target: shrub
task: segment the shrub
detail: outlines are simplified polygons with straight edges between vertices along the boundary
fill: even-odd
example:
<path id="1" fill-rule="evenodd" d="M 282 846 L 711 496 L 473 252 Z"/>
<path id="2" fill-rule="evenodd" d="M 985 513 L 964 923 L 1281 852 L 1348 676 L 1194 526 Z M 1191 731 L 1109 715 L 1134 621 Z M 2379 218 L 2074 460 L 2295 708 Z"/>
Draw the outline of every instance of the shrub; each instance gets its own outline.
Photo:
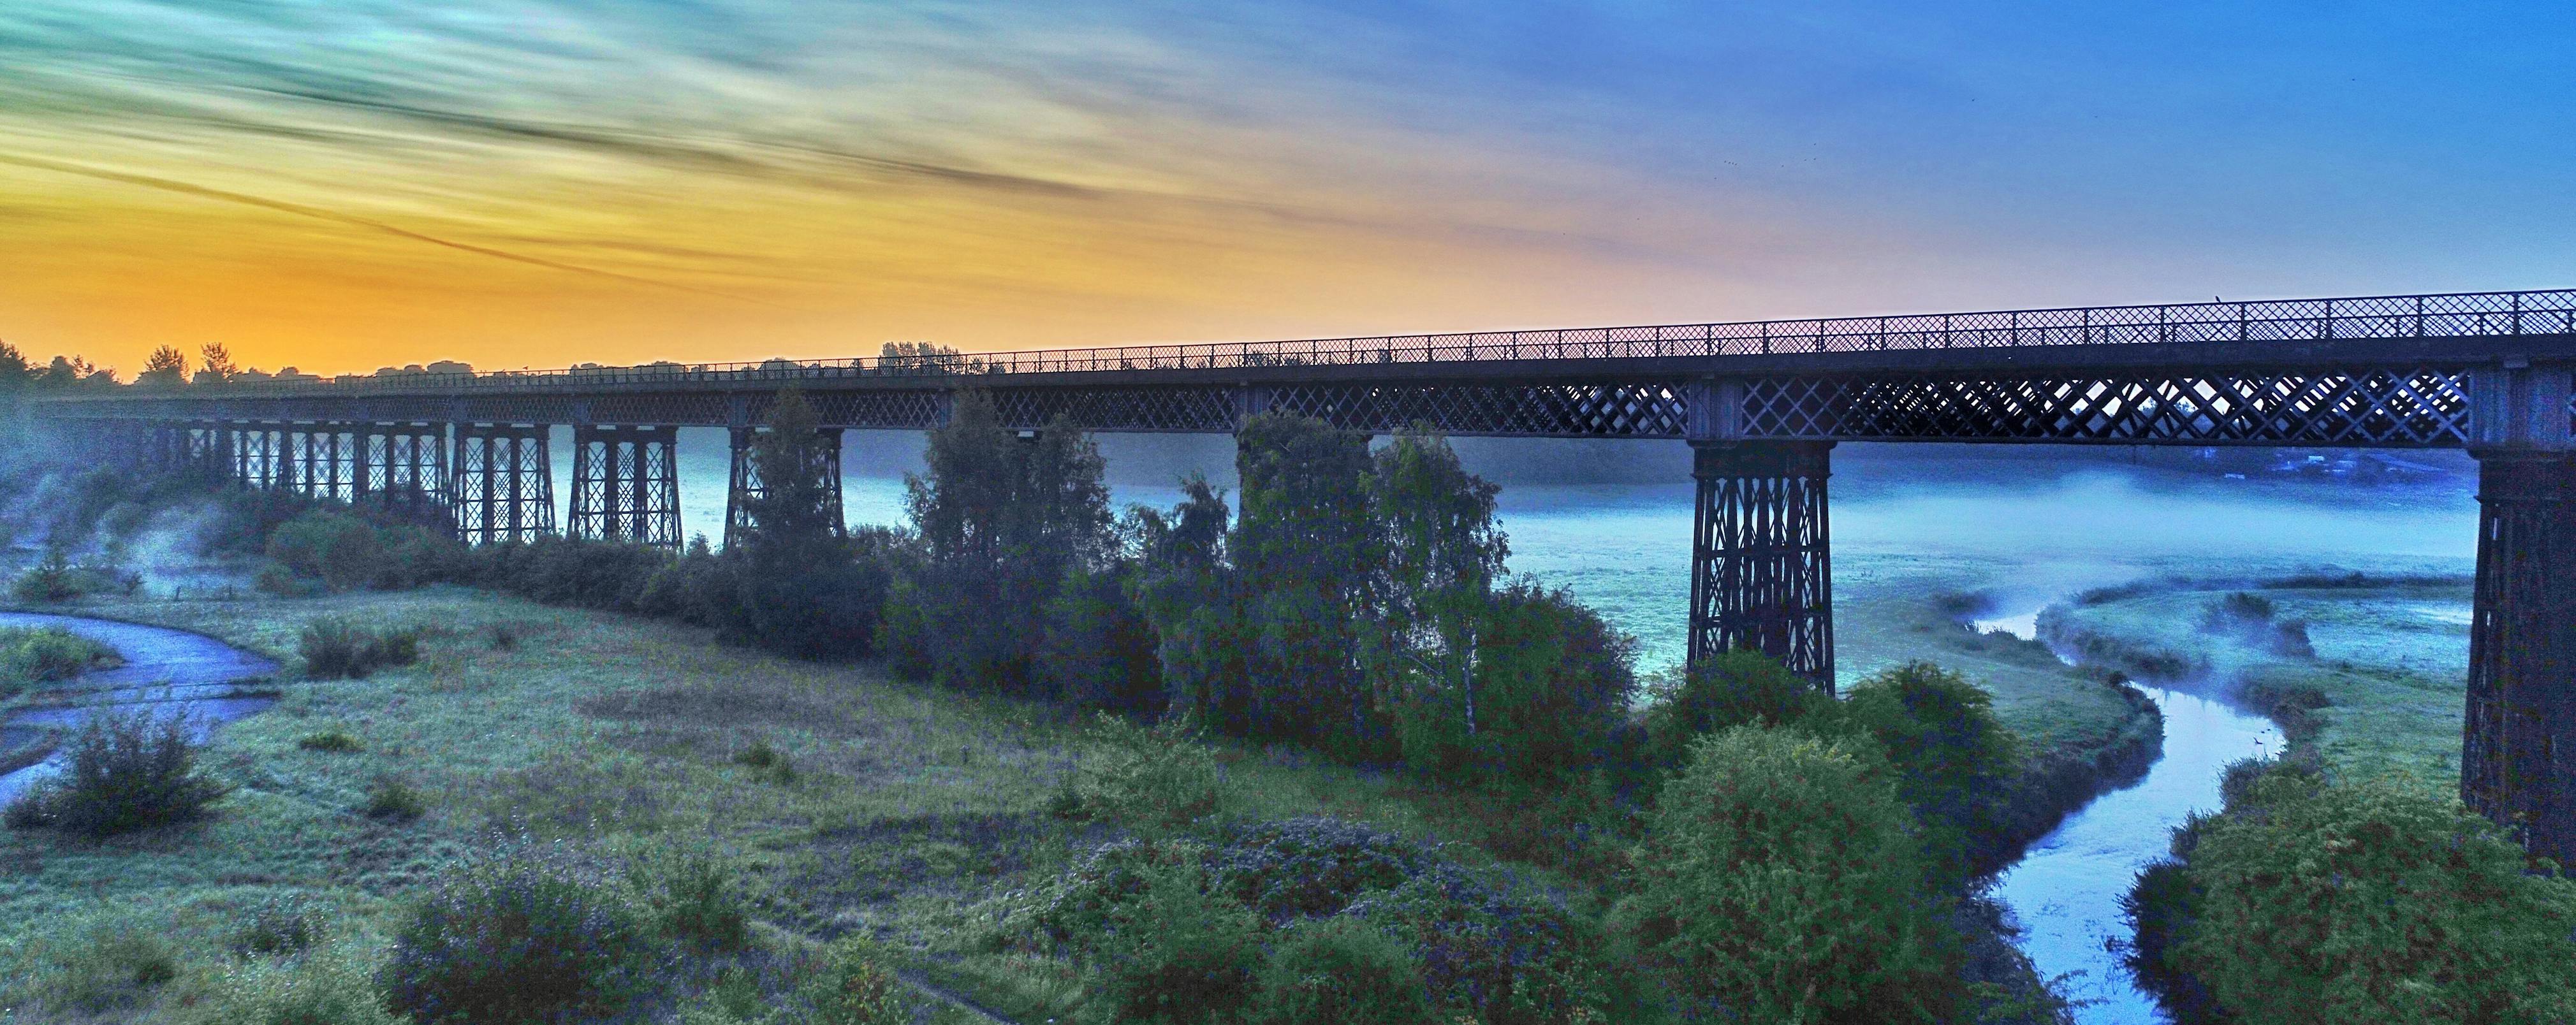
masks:
<path id="1" fill-rule="evenodd" d="M 296 741 L 298 749 L 327 753 L 352 753 L 362 750 L 362 745 L 351 733 L 341 729 L 332 729 L 305 734 Z"/>
<path id="2" fill-rule="evenodd" d="M 1619 979 L 1606 957 L 1604 938 L 1591 923 L 1549 902 L 1516 894 L 1444 861 L 1393 889 L 1366 895 L 1342 911 L 1408 943 L 1419 955 L 1427 998 L 1445 1019 L 1467 1014 L 1493 1025 L 1567 1025 L 1608 1020 L 1610 1007 L 1623 1000 Z"/>
<path id="3" fill-rule="evenodd" d="M 99 642 L 58 627 L 0 628 L 0 697 L 9 696 L 29 683 L 56 682 L 73 678 L 93 668 L 113 662 L 116 657 L 114 650 Z"/>
<path id="4" fill-rule="evenodd" d="M 868 955 L 869 947 L 862 941 L 844 940 L 832 947 L 823 970 L 799 988 L 814 1010 L 812 1025 L 910 1025 L 915 1019 L 914 1010 L 900 981 Z"/>
<path id="5" fill-rule="evenodd" d="M 74 570 L 69 563 L 65 552 L 60 547 L 49 547 L 42 561 L 18 577 L 12 584 L 12 594 L 18 601 L 34 603 L 59 603 L 79 596 L 82 592 Z"/>
<path id="6" fill-rule="evenodd" d="M 86 836 L 100 837 L 196 818 L 226 790 L 197 772 L 186 717 L 159 715 L 148 709 L 102 709 L 93 711 L 69 746 L 62 774 L 35 783 L 8 812 L 12 826 L 46 825 Z"/>
<path id="7" fill-rule="evenodd" d="M 98 915 L 67 924 L 29 945 L 30 989 L 51 1009 L 95 1016 L 135 1005 L 179 974 L 179 949 L 163 930 L 131 917 Z"/>
<path id="8" fill-rule="evenodd" d="M 1392 889 L 1424 871 L 1435 859 L 1415 844 L 1369 826 L 1319 817 L 1260 823 L 1241 829 L 1210 863 L 1220 886 L 1237 900 L 1276 924 L 1301 916 L 1334 915 L 1365 891 Z"/>
<path id="9" fill-rule="evenodd" d="M 278 526 L 268 535 L 267 555 L 298 576 L 319 580 L 331 590 L 347 590 L 371 585 L 391 565 L 392 547 L 375 526 L 353 513 L 336 509 L 312 509 Z"/>
<path id="10" fill-rule="evenodd" d="M 427 799 L 401 778 L 389 774 L 379 776 L 370 784 L 363 813 L 370 818 L 401 823 L 413 821 L 425 814 L 427 809 Z"/>
<path id="11" fill-rule="evenodd" d="M 1189 1023 L 1233 1021 L 1250 1007 L 1258 992 L 1257 977 L 1262 961 L 1259 922 L 1247 909 L 1209 891 L 1211 881 L 1197 866 L 1155 867 L 1144 869 L 1142 893 L 1110 908 L 1105 932 L 1095 940 L 1092 961 L 1095 982 L 1085 1008 L 1089 1020 L 1107 1023 Z"/>
<path id="12" fill-rule="evenodd" d="M 1923 890 L 1926 879 L 1910 818 L 1878 753 L 1859 739 L 1827 741 L 1794 729 L 1736 727 L 1693 743 L 1689 765 L 1659 795 L 1647 840 L 1637 855 L 1640 891 L 1621 904 L 1618 914 L 1643 951 L 1673 968 L 1686 1001 L 1752 1021 L 1845 1022 L 1952 1022 L 1961 991 L 1952 939 Z"/>
<path id="13" fill-rule="evenodd" d="M 2017 738 L 1992 714 L 1991 695 L 1959 674 L 1919 660 L 1884 670 L 1860 682 L 1816 724 L 1821 728 L 1863 733 L 1875 740 L 1892 764 L 1898 793 L 1923 825 L 1925 854 L 1946 885 L 1967 879 L 1976 864 L 1997 863 L 2011 853 L 1983 849 L 2007 836 L 2012 810 L 2008 801 L 2021 772 L 2021 749 Z"/>
<path id="14" fill-rule="evenodd" d="M 1667 769 L 1677 769 L 1686 762 L 1694 739 L 1737 726 L 1754 724 L 1787 725 L 1829 706 L 1831 700 L 1812 683 L 1794 675 L 1775 659 L 1751 650 L 1731 650 L 1706 657 L 1675 684 L 1666 684 L 1646 715 L 1651 762 Z"/>
<path id="15" fill-rule="evenodd" d="M 2263 774 L 2244 785 L 2226 813 L 2201 824 L 2184 860 L 2188 883 L 2187 915 L 2164 952 L 2165 964 L 2197 979 L 2216 1003 L 2243 1020 L 2297 1025 L 2364 1020 L 2494 1022 L 2576 1020 L 2576 980 L 2565 969 L 2576 957 L 2576 883 L 2554 874 L 2530 874 L 2521 849 L 2496 826 L 2411 781 L 2387 778 L 2323 784 L 2291 774 Z"/>
<path id="16" fill-rule="evenodd" d="M 1523 784 L 1548 788 L 1601 764 L 1610 753 L 1611 739 L 1626 720 L 1637 682 L 1632 668 L 1636 642 L 1562 590 L 1549 591 L 1525 582 L 1493 591 L 1480 614 L 1479 656 L 1474 672 L 1477 733 L 1472 737 L 1480 770 Z M 1405 742 L 1407 762 L 1414 760 L 1413 742 Z"/>
<path id="17" fill-rule="evenodd" d="M 647 894 L 652 923 L 660 934 L 701 951 L 732 951 L 744 949 L 750 942 L 750 915 L 733 867 L 722 860 L 704 852 L 690 852 L 666 858 L 640 872 L 639 888 Z"/>
<path id="18" fill-rule="evenodd" d="M 509 1025 L 612 1012 L 638 992 L 646 970 L 648 939 L 642 916 L 621 889 L 602 879 L 596 869 L 518 838 L 503 838 L 492 856 L 448 869 L 412 907 L 397 929 L 381 980 L 393 1010 L 426 1023 Z"/>
<path id="19" fill-rule="evenodd" d="M 202 1020 L 208 1025 L 395 1025 L 400 1020 L 386 1010 L 363 962 L 347 951 L 319 951 L 288 961 L 250 961 L 232 966 L 220 979 Z"/>
<path id="20" fill-rule="evenodd" d="M 1055 804 L 1059 814 L 1091 818 L 1133 827 L 1167 827 L 1189 822 L 1215 811 L 1222 798 L 1225 777 L 1212 752 L 1198 740 L 1196 728 L 1185 716 L 1171 716 L 1150 730 L 1102 712 L 1090 732 L 1091 751 L 1077 766 Z"/>
<path id="21" fill-rule="evenodd" d="M 253 907 L 242 924 L 234 930 L 229 947 L 237 954 L 248 956 L 265 956 L 301 953 L 315 946 L 323 937 L 327 928 L 327 914 L 324 907 L 307 895 L 297 893 L 271 897 Z"/>
<path id="22" fill-rule="evenodd" d="M 363 679 L 379 668 L 412 664 L 417 660 L 420 631 L 416 628 L 368 629 L 332 616 L 310 621 L 299 636 L 299 652 L 305 663 L 305 675 L 312 679 Z"/>
<path id="23" fill-rule="evenodd" d="M 1358 918 L 1332 918 L 1303 922 L 1284 931 L 1275 954 L 1262 972 L 1261 1003 L 1253 1019 L 1265 1025 L 1426 1025 L 1432 1020 L 1425 999 L 1418 956 L 1403 943 Z"/>
<path id="24" fill-rule="evenodd" d="M 797 777 L 793 762 L 789 756 L 770 745 L 766 739 L 756 740 L 751 746 L 735 754 L 732 759 L 734 763 L 756 770 L 759 776 L 781 785 L 792 783 Z"/>

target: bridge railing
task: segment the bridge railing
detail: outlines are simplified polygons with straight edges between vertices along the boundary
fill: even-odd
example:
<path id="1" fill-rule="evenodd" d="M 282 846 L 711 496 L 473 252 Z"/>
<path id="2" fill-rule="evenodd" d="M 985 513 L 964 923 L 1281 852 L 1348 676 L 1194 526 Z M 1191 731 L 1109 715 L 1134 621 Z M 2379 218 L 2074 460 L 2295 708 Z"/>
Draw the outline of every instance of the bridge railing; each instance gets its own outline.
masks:
<path id="1" fill-rule="evenodd" d="M 677 364 L 469 373 L 396 372 L 318 380 L 246 381 L 189 387 L 191 391 L 226 394 L 450 390 L 551 390 L 571 386 L 934 377 L 1138 370 L 1198 370 L 1309 365 L 1336 366 L 1511 360 L 1613 359 L 2178 343 L 2257 342 L 2472 336 L 2576 335 L 2576 289 L 2023 310 L 1969 313 L 1243 342 L 1161 344 L 957 354 L 921 353 L 833 360 Z"/>

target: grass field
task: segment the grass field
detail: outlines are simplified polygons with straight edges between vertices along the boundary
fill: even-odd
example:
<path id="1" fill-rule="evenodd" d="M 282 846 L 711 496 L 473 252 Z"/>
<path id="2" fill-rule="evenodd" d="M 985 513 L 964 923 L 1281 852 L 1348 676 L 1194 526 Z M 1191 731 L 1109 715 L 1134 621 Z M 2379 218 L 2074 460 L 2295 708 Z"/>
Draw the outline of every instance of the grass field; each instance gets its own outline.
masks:
<path id="1" fill-rule="evenodd" d="M 2356 774 L 2400 771 L 2446 792 L 2456 789 L 2466 673 L 2470 584 L 2467 579 L 2413 578 L 2287 578 L 2248 587 L 2239 582 L 2165 582 L 2069 605 L 2062 612 L 2071 628 L 2142 650 L 2181 656 L 2212 684 L 2259 707 L 2276 695 L 2313 694 L 2324 706 L 2306 713 L 2307 727 L 2291 731 L 2294 745 L 2310 746 L 2333 767 Z M 2208 611 L 2236 592 L 2257 595 L 2273 603 L 2279 620 L 2305 619 L 2314 656 L 2283 655 L 2200 627 Z"/>
<path id="2" fill-rule="evenodd" d="M 360 681 L 283 683 L 278 707 L 224 728 L 206 758 L 235 789 L 210 820 L 99 843 L 16 829 L 0 834 L 0 1007 L 35 1022 L 25 961 L 36 942 L 108 921 L 169 939 L 181 953 L 178 977 L 156 989 L 145 1016 L 177 1011 L 201 994 L 224 965 L 223 937 L 246 909 L 277 893 L 316 894 L 340 910 L 356 946 L 380 940 L 404 894 L 499 830 L 572 840 L 610 854 L 693 847 L 718 852 L 747 870 L 773 936 L 789 944 L 859 932 L 886 940 L 929 979 L 1026 1022 L 1060 1015 L 1078 990 L 1069 965 L 996 952 L 985 942 L 1004 894 L 1049 876 L 1111 831 L 1047 813 L 1062 779 L 1095 752 L 1081 726 L 1046 708 L 890 680 L 874 667 L 803 664 L 721 645 L 689 628 L 446 588 L 294 600 L 112 601 L 63 610 L 196 630 L 294 664 L 295 637 L 307 622 L 327 616 L 426 630 L 421 662 Z M 1842 613 L 1847 667 L 1930 657 L 1990 682 L 2006 720 L 2044 750 L 2079 752 L 2137 727 L 2131 708 L 2022 640 L 1965 631 L 1921 584 L 1917 581 L 1863 587 Z M 1325 764 L 1303 752 L 1217 742 L 1231 815 L 1264 819 L 1328 813 L 1452 847 L 1467 862 L 1498 863 L 1581 909 L 1594 891 L 1582 879 L 1532 864 L 1520 818 L 1464 793 L 1425 790 L 1406 779 Z M 391 779 L 421 794 L 427 814 L 406 823 L 365 815 L 370 793 Z M 761 744 L 783 754 L 793 773 L 740 764 L 735 757 Z M 299 740 L 345 733 L 355 750 L 309 750 Z"/>

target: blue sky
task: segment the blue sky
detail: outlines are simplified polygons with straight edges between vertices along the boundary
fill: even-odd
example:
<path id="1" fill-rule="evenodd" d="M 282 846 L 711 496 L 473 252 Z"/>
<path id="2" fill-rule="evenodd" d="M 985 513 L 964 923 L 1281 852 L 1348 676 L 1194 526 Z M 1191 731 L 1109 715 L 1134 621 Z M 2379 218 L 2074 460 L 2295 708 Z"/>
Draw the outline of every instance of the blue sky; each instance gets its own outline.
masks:
<path id="1" fill-rule="evenodd" d="M 0 339 L 132 364 L 153 344 L 223 340 L 255 362 L 337 370 L 448 357 L 504 365 L 860 353 L 900 337 L 976 348 L 2296 295 L 2561 286 L 2576 282 L 2576 5 L 2385 3 L 1956 4 L 1084 3 L 196 2 L 16 0 L 0 10 L 0 259 L 23 270 L 0 284 Z"/>

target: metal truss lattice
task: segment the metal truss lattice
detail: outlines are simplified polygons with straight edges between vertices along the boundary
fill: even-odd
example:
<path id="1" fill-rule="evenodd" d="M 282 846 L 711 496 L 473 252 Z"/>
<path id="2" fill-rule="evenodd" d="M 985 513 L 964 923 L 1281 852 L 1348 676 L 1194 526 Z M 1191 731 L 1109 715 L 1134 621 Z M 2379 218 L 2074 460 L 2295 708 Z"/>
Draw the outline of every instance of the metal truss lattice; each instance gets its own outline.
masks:
<path id="1" fill-rule="evenodd" d="M 568 518 L 571 537 L 598 540 L 623 540 L 676 550 L 681 542 L 676 452 L 677 428 L 666 426 L 575 426 L 574 435 L 573 494 Z"/>
<path id="2" fill-rule="evenodd" d="M 1742 432 L 1745 436 L 1782 438 L 2015 440 L 2092 442 L 2457 447 L 2471 436 L 2468 371 L 2458 368 L 2410 367 L 2213 375 L 2159 374 L 1955 378 L 1951 377 L 1787 376 L 1752 379 L 1745 389 Z"/>
<path id="3" fill-rule="evenodd" d="M 1685 400 L 1677 386 L 1658 382 L 1385 385 L 1350 382 L 1285 385 L 1269 391 L 1265 405 L 1268 410 L 1317 417 L 1341 427 L 1384 432 L 1424 423 L 1447 433 L 1561 437 L 1681 438 L 1687 421 Z"/>

